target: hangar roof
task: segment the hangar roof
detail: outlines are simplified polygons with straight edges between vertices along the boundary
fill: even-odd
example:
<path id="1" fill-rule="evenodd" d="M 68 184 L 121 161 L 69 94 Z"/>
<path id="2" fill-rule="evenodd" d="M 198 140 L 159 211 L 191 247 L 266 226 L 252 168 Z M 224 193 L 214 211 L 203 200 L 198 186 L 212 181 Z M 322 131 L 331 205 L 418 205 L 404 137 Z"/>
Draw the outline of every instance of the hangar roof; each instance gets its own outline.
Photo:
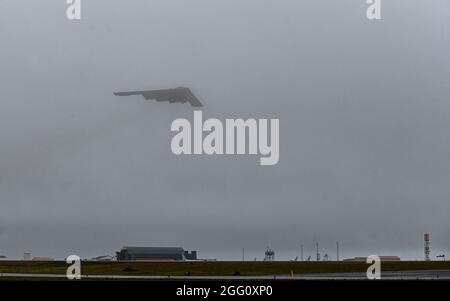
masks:
<path id="1" fill-rule="evenodd" d="M 125 250 L 130 254 L 183 254 L 184 250 L 183 248 L 179 247 L 142 247 L 128 246 L 124 246 L 121 250 Z"/>

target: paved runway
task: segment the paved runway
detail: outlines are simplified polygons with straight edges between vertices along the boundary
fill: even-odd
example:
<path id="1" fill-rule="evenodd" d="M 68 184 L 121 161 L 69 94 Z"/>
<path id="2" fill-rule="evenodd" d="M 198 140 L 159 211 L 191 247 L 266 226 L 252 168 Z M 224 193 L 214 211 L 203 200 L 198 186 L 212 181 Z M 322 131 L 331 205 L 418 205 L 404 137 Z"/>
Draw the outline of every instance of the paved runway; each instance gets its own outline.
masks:
<path id="1" fill-rule="evenodd" d="M 296 274 L 292 277 L 291 275 L 277 275 L 255 276 L 138 276 L 116 275 L 82 275 L 82 279 L 98 279 L 137 280 L 222 280 L 362 280 L 366 279 L 366 273 L 324 273 L 322 274 Z M 450 280 L 450 270 L 420 270 L 416 271 L 382 272 L 381 275 L 382 280 Z M 12 273 L 0 273 L 0 277 L 28 278 L 66 278 L 66 275 L 60 274 L 34 274 Z"/>

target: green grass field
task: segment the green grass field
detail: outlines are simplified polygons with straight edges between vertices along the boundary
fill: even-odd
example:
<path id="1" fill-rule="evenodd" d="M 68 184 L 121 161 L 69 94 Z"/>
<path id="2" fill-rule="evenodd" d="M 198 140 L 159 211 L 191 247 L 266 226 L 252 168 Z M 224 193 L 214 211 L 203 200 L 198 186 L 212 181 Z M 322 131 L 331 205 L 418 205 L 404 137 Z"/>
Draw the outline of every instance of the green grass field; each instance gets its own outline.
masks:
<path id="1" fill-rule="evenodd" d="M 194 276 L 230 276 L 237 275 L 246 276 L 275 275 L 290 274 L 292 270 L 296 274 L 346 272 L 366 272 L 368 265 L 362 262 L 253 262 L 236 262 L 212 261 L 210 262 L 82 262 L 82 275 L 132 275 L 181 276 L 189 275 Z M 19 261 L 0 261 L 0 273 L 57 274 L 65 274 L 68 265 L 63 261 L 47 262 Z M 402 262 L 382 262 L 382 271 L 450 269 L 450 262 L 432 262 L 404 261 Z"/>

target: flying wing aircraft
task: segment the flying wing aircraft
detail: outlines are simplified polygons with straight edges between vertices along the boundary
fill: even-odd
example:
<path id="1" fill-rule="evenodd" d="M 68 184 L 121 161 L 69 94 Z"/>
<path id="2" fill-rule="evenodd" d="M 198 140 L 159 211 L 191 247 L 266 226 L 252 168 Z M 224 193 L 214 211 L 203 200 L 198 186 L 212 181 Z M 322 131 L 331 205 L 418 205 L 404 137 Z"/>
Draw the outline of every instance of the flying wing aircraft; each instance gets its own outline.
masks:
<path id="1" fill-rule="evenodd" d="M 181 103 L 189 102 L 192 107 L 200 107 L 204 106 L 201 103 L 191 91 L 189 88 L 183 87 L 176 87 L 178 88 L 168 89 L 153 90 L 141 91 L 119 92 L 115 92 L 114 95 L 119 96 L 123 96 L 142 95 L 147 101 L 152 99 L 160 102 Z"/>

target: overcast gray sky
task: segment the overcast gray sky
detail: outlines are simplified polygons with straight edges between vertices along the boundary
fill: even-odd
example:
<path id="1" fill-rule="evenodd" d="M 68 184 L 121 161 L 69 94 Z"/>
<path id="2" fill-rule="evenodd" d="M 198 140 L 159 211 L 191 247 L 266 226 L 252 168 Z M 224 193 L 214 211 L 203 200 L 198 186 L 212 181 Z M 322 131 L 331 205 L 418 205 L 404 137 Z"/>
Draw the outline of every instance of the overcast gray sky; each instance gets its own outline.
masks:
<path id="1" fill-rule="evenodd" d="M 450 251 L 450 3 L 446 0 L 404 0 L 382 1 L 382 21 L 370 22 L 365 16 L 366 4 L 361 0 L 216 0 L 182 0 L 82 1 L 82 21 L 70 22 L 65 17 L 66 1 L 0 0 L 0 254 L 19 259 L 23 253 L 61 258 L 73 253 L 86 258 L 115 252 L 124 245 L 175 246 L 199 250 L 201 258 L 240 259 L 243 246 L 248 257 L 262 259 L 266 246 L 274 248 L 278 259 L 294 259 L 303 243 L 307 255 L 313 255 L 313 241 L 318 239 L 321 251 L 335 258 L 335 241 L 341 241 L 341 257 L 375 254 L 423 259 L 423 233 L 431 232 L 432 256 Z M 280 118 L 280 162 L 274 167 L 260 166 L 258 156 L 174 156 L 170 148 L 170 123 L 177 118 L 193 118 L 190 106 L 146 101 L 138 97 L 122 98 L 112 96 L 112 91 L 189 86 L 204 104 L 204 118 Z"/>

